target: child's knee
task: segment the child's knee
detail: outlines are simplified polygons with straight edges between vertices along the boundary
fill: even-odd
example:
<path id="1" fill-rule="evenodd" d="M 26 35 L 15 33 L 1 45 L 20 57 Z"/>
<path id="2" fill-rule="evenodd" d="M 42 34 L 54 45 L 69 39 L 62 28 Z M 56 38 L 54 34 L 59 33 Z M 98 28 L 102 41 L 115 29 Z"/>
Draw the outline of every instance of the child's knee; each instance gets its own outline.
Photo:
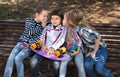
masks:
<path id="1" fill-rule="evenodd" d="M 31 67 L 33 67 L 33 68 L 37 66 L 38 62 L 38 61 L 39 60 L 35 59 L 32 58 L 30 62 Z"/>
<path id="2" fill-rule="evenodd" d="M 18 56 L 16 56 L 15 59 L 15 63 L 17 64 L 22 62 L 22 59 Z"/>
<path id="3" fill-rule="evenodd" d="M 94 62 L 91 57 L 86 57 L 85 60 L 84 64 L 86 69 L 87 68 L 88 68 L 93 66 L 94 64 Z"/>

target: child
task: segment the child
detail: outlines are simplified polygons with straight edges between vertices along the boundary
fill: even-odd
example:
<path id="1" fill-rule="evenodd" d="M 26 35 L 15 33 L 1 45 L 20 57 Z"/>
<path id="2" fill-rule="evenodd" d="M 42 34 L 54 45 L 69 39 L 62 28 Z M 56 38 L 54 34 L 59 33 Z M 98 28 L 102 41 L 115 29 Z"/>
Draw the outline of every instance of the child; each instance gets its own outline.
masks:
<path id="1" fill-rule="evenodd" d="M 60 71 L 59 77 L 65 77 L 66 75 L 67 66 L 68 62 L 72 60 L 74 58 L 76 66 L 77 66 L 78 70 L 78 76 L 81 77 L 86 77 L 85 71 L 84 68 L 84 61 L 83 61 L 84 59 L 82 51 L 83 50 L 82 43 L 82 42 L 77 33 L 77 26 L 82 19 L 82 14 L 81 12 L 77 12 L 77 14 L 74 8 L 73 10 L 71 10 L 65 13 L 64 16 L 63 25 L 67 26 L 68 30 L 66 41 L 67 45 L 68 52 L 64 54 L 68 57 L 68 60 L 62 61 L 61 60 Z M 72 48 L 76 47 L 75 48 L 75 50 L 73 49 L 72 51 L 70 47 L 71 46 L 73 45 L 77 45 Z"/>
<path id="2" fill-rule="evenodd" d="M 44 27 L 46 23 L 48 14 L 48 9 L 45 7 L 38 7 L 36 10 L 35 16 L 34 20 L 33 18 L 26 18 L 25 25 L 25 29 L 23 33 L 19 39 L 18 43 L 17 44 L 13 49 L 8 59 L 5 70 L 4 75 L 4 77 L 11 77 L 13 69 L 14 62 L 15 62 L 17 70 L 18 77 L 24 77 L 24 69 L 23 60 L 27 57 L 33 54 L 29 47 L 29 45 L 37 41 L 41 35 Z"/>
<path id="3" fill-rule="evenodd" d="M 55 50 L 59 49 L 63 44 L 65 40 L 67 30 L 65 29 L 67 28 L 62 25 L 63 16 L 63 12 L 62 9 L 54 9 L 51 13 L 50 17 L 51 21 L 51 24 L 50 24 L 45 27 L 42 35 L 41 38 L 44 44 L 42 47 L 42 51 L 45 52 L 47 52 L 47 54 L 51 54 L 55 52 Z M 39 64 L 44 58 L 41 56 L 36 54 L 31 60 L 31 65 L 33 73 L 32 72 L 32 77 L 41 77 L 39 70 Z M 58 77 L 59 75 L 59 63 L 61 62 L 54 60 L 52 60 L 53 73 L 53 77 Z"/>
<path id="4" fill-rule="evenodd" d="M 88 75 L 88 77 L 96 77 L 95 72 L 94 73 L 95 69 L 97 73 L 101 75 L 101 77 L 115 77 L 104 67 L 106 59 L 107 59 L 107 49 L 105 44 L 101 39 L 101 38 L 100 34 L 93 29 L 93 28 L 88 25 L 83 25 L 83 27 L 78 27 L 79 31 L 79 36 L 80 34 L 81 39 L 83 42 L 85 48 L 87 52 L 85 58 L 85 68 L 86 72 Z M 76 13 L 80 12 L 78 11 L 80 10 L 76 10 Z"/>

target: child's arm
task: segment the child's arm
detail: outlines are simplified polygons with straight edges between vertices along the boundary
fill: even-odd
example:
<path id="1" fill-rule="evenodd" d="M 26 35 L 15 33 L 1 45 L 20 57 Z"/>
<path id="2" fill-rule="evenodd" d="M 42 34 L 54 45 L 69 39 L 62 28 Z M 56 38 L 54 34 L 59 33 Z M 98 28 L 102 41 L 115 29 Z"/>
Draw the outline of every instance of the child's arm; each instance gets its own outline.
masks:
<path id="1" fill-rule="evenodd" d="M 23 43 L 21 43 L 21 48 L 25 48 L 29 47 L 29 43 L 30 35 L 30 31 L 29 30 L 31 25 L 34 25 L 31 23 L 33 23 L 31 19 L 32 18 L 26 18 L 25 23 L 25 28 L 23 34 L 20 38 L 21 41 L 22 39 Z"/>
<path id="2" fill-rule="evenodd" d="M 101 37 L 97 39 L 96 38 L 95 43 L 93 53 L 95 53 L 95 55 L 98 50 L 100 43 L 100 41 Z"/>
<path id="3" fill-rule="evenodd" d="M 25 27 L 24 36 L 27 37 L 28 44 L 30 45 L 34 43 L 38 40 L 39 40 L 39 38 L 34 36 L 35 34 L 35 25 L 36 25 L 35 21 L 31 18 L 27 18 L 25 22 Z M 42 31 L 38 33 L 37 32 L 37 36 L 40 36 L 42 33 Z M 40 28 L 42 29 L 42 27 Z"/>
<path id="4" fill-rule="evenodd" d="M 46 45 L 44 43 L 41 48 L 41 49 L 43 52 L 47 52 L 47 50 L 48 50 Z"/>
<path id="5" fill-rule="evenodd" d="M 41 22 L 41 26 L 45 28 L 42 30 L 41 31 L 41 32 L 37 38 L 36 37 L 37 41 L 39 39 L 40 41 L 41 37 L 44 37 L 44 34 L 46 30 L 45 27 L 50 23 L 47 23 L 47 20 L 45 20 Z"/>
<path id="6" fill-rule="evenodd" d="M 30 26 L 29 29 L 29 37 L 30 37 L 29 41 L 29 45 L 38 41 L 39 39 L 40 41 L 40 37 L 42 34 L 42 29 L 41 27 L 41 32 L 37 33 L 37 36 L 33 36 L 36 34 L 34 34 L 34 30 L 32 26 Z"/>
<path id="7" fill-rule="evenodd" d="M 44 34 L 43 29 L 44 31 L 43 26 L 44 28 L 47 24 L 47 22 L 46 21 L 42 21 L 40 25 L 39 32 L 36 32 L 35 34 L 35 30 L 37 29 L 34 28 L 37 23 L 33 22 L 34 23 L 30 22 L 32 23 L 28 25 L 30 26 L 29 29 L 30 38 L 29 41 L 30 39 L 30 44 L 33 43 L 38 42 L 36 41 L 40 40 L 40 38 L 42 34 L 43 32 Z M 35 35 L 35 36 L 34 37 L 34 35 Z"/>
<path id="8" fill-rule="evenodd" d="M 94 50 L 91 52 L 87 53 L 86 57 L 89 56 L 91 56 L 95 61 L 96 59 L 96 52 L 97 52 L 99 48 L 100 42 L 101 37 L 95 40 Z"/>
<path id="9" fill-rule="evenodd" d="M 79 45 L 77 51 L 76 51 L 73 53 L 70 52 L 71 57 L 72 56 L 76 56 L 75 55 L 79 54 L 80 50 L 80 46 Z"/>
<path id="10" fill-rule="evenodd" d="M 51 47 L 47 50 L 47 54 L 54 54 L 55 50 L 55 49 Z"/>
<path id="11" fill-rule="evenodd" d="M 21 42 L 21 48 L 23 48 L 24 49 L 29 47 L 29 45 L 25 42 Z"/>

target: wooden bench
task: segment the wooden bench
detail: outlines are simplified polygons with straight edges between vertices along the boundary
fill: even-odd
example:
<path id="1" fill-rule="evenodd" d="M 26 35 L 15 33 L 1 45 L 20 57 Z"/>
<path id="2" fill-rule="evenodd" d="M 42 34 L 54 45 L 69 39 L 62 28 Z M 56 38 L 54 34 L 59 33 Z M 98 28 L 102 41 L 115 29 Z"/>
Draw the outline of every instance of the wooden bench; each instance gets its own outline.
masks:
<path id="1" fill-rule="evenodd" d="M 92 25 L 101 35 L 103 39 L 106 43 L 108 47 L 108 59 L 106 64 L 107 68 L 109 68 L 111 70 L 120 70 L 120 59 L 119 61 L 120 57 L 120 24 L 92 24 Z M 18 39 L 23 32 L 24 28 L 24 21 L 12 21 L 4 20 L 0 20 L 0 61 L 3 62 L 4 66 L 1 65 L 0 66 L 2 66 L 3 69 L 1 71 L 3 72 L 0 72 L 0 76 L 2 74 L 3 76 L 4 69 L 5 64 L 10 53 L 12 49 L 15 45 L 16 44 Z M 78 77 L 76 76 L 72 75 L 67 75 L 67 77 Z M 28 74 L 31 72 L 29 71 L 28 70 L 26 74 Z M 46 75 L 50 77 L 51 72 L 47 74 L 49 74 L 50 75 Z M 47 65 L 48 70 L 50 67 Z M 72 64 L 68 65 L 70 66 L 74 65 Z M 46 65 L 42 66 L 42 67 L 46 67 L 44 66 Z M 27 67 L 25 68 L 29 68 L 31 67 Z M 29 64 L 29 63 L 30 62 L 26 63 Z M 69 74 L 71 72 L 67 73 Z M 28 77 L 28 75 L 25 76 Z M 44 63 L 46 64 L 48 63 Z M 68 69 L 70 69 L 69 67 Z"/>
<path id="2" fill-rule="evenodd" d="M 12 48 L 16 45 L 17 42 L 19 37 L 20 37 L 24 30 L 25 25 L 24 21 L 12 21 L 4 20 L 0 20 L 0 63 L 1 61 L 0 68 L 1 68 L 0 71 L 1 71 L 0 73 L 0 77 L 3 77 L 3 75 L 5 67 L 8 57 L 11 52 Z M 50 63 L 47 62 L 49 61 L 45 61 L 44 64 L 41 63 L 41 72 L 45 73 L 43 75 L 43 77 L 47 76 L 50 77 L 51 75 L 51 67 Z M 30 77 L 31 72 L 30 69 L 30 58 L 26 58 L 28 59 L 25 59 L 25 64 L 24 62 L 25 66 L 25 77 Z M 14 72 L 12 77 L 16 77 L 16 69 L 14 69 Z M 43 68 L 48 70 L 47 71 L 49 71 L 50 71 L 50 72 L 46 72 L 46 71 L 46 70 L 43 70 L 42 71 Z"/>
<path id="3" fill-rule="evenodd" d="M 116 77 L 120 77 L 120 24 L 115 23 L 117 24 L 113 24 L 107 23 L 109 24 L 92 24 L 92 25 L 101 35 L 103 40 L 106 42 L 108 51 L 108 58 L 106 63 L 106 67 L 112 71 L 112 72 L 115 76 Z"/>

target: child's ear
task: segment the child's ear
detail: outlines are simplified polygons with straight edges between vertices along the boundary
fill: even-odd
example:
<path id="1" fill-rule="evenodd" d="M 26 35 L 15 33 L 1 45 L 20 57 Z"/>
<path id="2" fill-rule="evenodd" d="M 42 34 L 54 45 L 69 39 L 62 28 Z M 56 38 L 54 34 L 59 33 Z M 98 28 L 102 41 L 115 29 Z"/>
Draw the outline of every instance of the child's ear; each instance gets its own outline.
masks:
<path id="1" fill-rule="evenodd" d="M 35 13 L 36 18 L 39 14 L 37 13 Z"/>

